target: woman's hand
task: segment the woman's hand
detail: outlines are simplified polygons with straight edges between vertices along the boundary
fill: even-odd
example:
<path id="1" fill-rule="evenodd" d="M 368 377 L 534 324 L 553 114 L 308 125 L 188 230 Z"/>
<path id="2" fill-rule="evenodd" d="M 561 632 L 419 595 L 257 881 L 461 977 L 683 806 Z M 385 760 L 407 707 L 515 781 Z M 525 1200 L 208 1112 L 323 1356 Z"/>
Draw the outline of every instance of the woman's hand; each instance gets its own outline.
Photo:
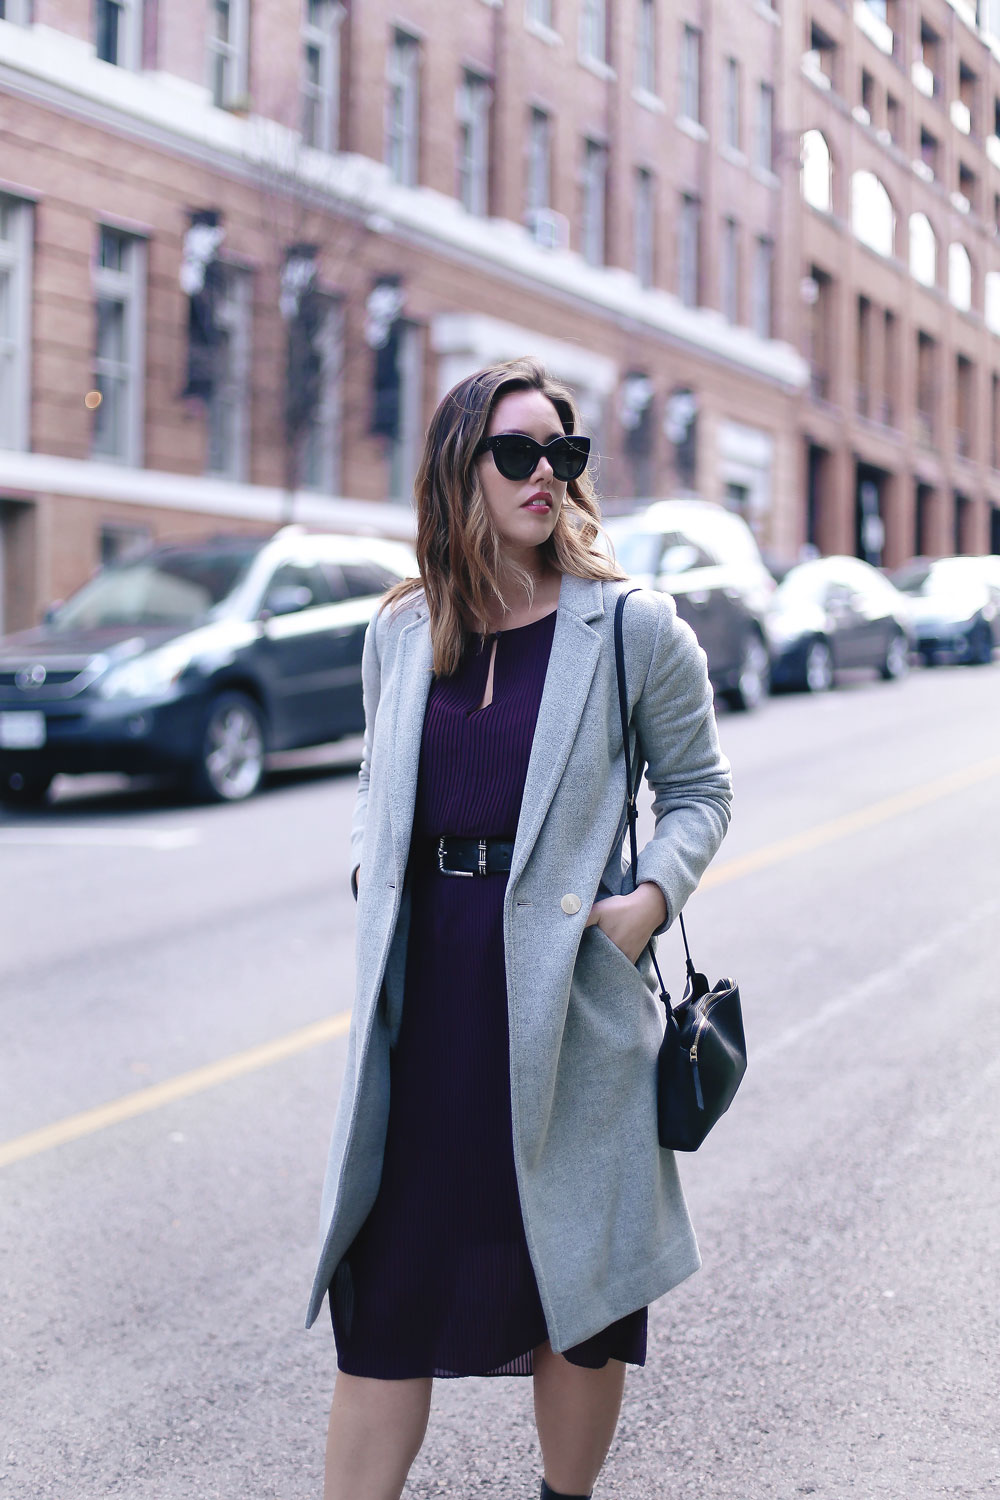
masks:
<path id="1" fill-rule="evenodd" d="M 609 897 L 594 903 L 585 926 L 597 925 L 633 963 L 637 961 L 653 934 L 667 918 L 667 906 L 660 888 L 653 882 L 643 882 L 634 891 L 624 895 Z"/>

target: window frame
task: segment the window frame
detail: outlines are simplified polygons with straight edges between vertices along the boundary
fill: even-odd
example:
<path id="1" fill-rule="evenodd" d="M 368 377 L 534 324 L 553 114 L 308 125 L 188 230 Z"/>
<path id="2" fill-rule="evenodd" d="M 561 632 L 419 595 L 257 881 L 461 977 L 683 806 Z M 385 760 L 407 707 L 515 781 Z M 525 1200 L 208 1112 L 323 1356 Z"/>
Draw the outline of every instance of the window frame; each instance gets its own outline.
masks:
<path id="1" fill-rule="evenodd" d="M 649 96 L 658 97 L 659 75 L 657 49 L 658 23 L 655 0 L 636 0 L 637 7 L 635 69 L 635 87 Z"/>
<path id="2" fill-rule="evenodd" d="M 751 328 L 759 337 L 769 339 L 774 337 L 774 290 L 775 242 L 769 235 L 756 235 L 754 245 L 754 257 L 751 288 Z"/>
<path id="3" fill-rule="evenodd" d="M 421 53 L 420 39 L 399 27 L 393 27 L 386 59 L 385 161 L 393 181 L 405 186 L 416 186 L 419 180 L 420 161 Z"/>
<path id="4" fill-rule="evenodd" d="M 141 70 L 142 58 L 142 34 L 143 18 L 141 0 L 94 0 L 94 45 L 97 58 L 111 66 L 117 66 L 133 72 Z M 112 9 L 118 12 L 117 45 L 115 58 L 102 57 L 100 51 L 102 14 Z"/>
<path id="5" fill-rule="evenodd" d="M 720 241 L 720 311 L 730 324 L 739 326 L 741 309 L 740 260 L 740 225 L 735 218 L 726 215 L 723 219 Z"/>
<path id="6" fill-rule="evenodd" d="M 679 116 L 693 124 L 702 125 L 703 101 L 702 53 L 703 35 L 701 29 L 686 22 L 682 24 L 681 46 L 679 56 Z"/>
<path id="7" fill-rule="evenodd" d="M 344 354 L 344 305 L 339 297 L 321 292 L 321 323 L 315 340 L 321 354 L 320 391 L 316 412 L 303 433 L 299 464 L 298 484 L 306 492 L 330 495 L 339 493 L 341 453 L 342 390 L 341 377 Z M 314 473 L 307 472 L 312 464 Z"/>
<path id="8" fill-rule="evenodd" d="M 654 172 L 647 167 L 637 166 L 633 178 L 633 266 L 634 272 L 641 285 L 648 288 L 655 284 L 656 274 L 656 184 Z"/>
<path id="9" fill-rule="evenodd" d="M 770 175 L 774 173 L 775 104 L 776 100 L 774 85 L 767 80 L 760 80 L 758 84 L 754 148 L 754 164 L 759 171 Z"/>
<path id="10" fill-rule="evenodd" d="M 122 441 L 115 450 L 100 447 L 96 412 L 89 456 L 98 461 L 141 467 L 143 460 L 143 440 L 145 387 L 145 293 L 147 246 L 143 238 L 111 224 L 98 223 L 96 251 L 92 265 L 92 284 L 95 318 L 95 341 L 93 355 L 94 389 L 100 389 L 100 380 L 121 380 L 124 385 L 121 416 Z M 102 301 L 123 306 L 124 359 L 116 361 L 100 353 L 98 341 L 100 330 L 99 306 Z M 128 263 L 121 269 L 101 265 L 103 238 L 106 234 L 116 238 Z"/>
<path id="11" fill-rule="evenodd" d="M 609 155 L 607 144 L 586 135 L 583 139 L 581 171 L 580 251 L 585 261 L 592 266 L 606 265 L 607 245 L 607 190 Z"/>
<path id="12" fill-rule="evenodd" d="M 604 65 L 608 65 L 608 16 L 606 0 L 581 0 L 579 20 L 579 53 L 581 58 Z"/>
<path id="13" fill-rule="evenodd" d="M 328 19 L 325 25 L 317 25 L 309 20 L 309 0 L 303 0 L 303 17 L 301 31 L 301 131 L 304 144 L 320 151 L 330 152 L 337 151 L 339 138 L 340 71 L 340 29 L 345 12 L 338 0 L 328 0 Z M 307 62 L 310 47 L 316 49 L 320 58 L 319 82 L 313 86 L 309 77 Z M 311 133 L 317 138 L 311 139 L 306 126 L 307 114 L 311 107 L 319 127 Z"/>
<path id="14" fill-rule="evenodd" d="M 742 71 L 739 59 L 728 55 L 723 76 L 723 143 L 728 150 L 742 154 L 743 147 L 742 114 Z"/>
<path id="15" fill-rule="evenodd" d="M 530 220 L 532 215 L 552 208 L 552 181 L 553 119 L 552 114 L 539 106 L 533 105 L 529 107 L 525 187 L 525 201 L 526 217 Z M 539 185 L 544 176 L 544 192 L 537 202 L 535 190 Z M 537 148 L 541 142 L 543 150 L 540 156 Z M 540 161 L 542 165 L 542 172 L 536 171 Z"/>
<path id="16" fill-rule="evenodd" d="M 13 228 L 9 236 L 0 240 L 0 271 L 10 274 L 11 333 L 6 339 L 6 352 L 3 346 L 4 336 L 0 328 L 0 360 L 8 361 L 11 390 L 0 411 L 0 450 L 27 452 L 30 447 L 30 410 L 32 334 L 32 285 L 35 205 L 33 201 L 0 192 L 0 208 L 10 214 Z"/>
<path id="17" fill-rule="evenodd" d="M 489 211 L 490 177 L 491 115 L 493 91 L 489 77 L 470 68 L 463 68 L 456 96 L 456 119 L 458 127 L 456 170 L 456 195 L 468 212 L 478 217 L 486 217 Z"/>
<path id="18" fill-rule="evenodd" d="M 252 346 L 253 276 L 250 270 L 230 262 L 222 262 L 223 277 L 215 311 L 218 329 L 228 331 L 233 369 L 217 372 L 216 381 L 206 412 L 205 476 L 243 482 L 249 473 L 250 381 Z M 229 453 L 223 463 L 213 466 L 213 434 L 227 408 L 232 411 L 232 436 Z"/>
<path id="19" fill-rule="evenodd" d="M 681 192 L 677 236 L 677 294 L 683 305 L 690 308 L 701 306 L 702 297 L 701 272 L 702 203 L 696 194 Z"/>
<path id="20" fill-rule="evenodd" d="M 209 24 L 206 40 L 208 86 L 213 104 L 218 108 L 235 109 L 246 101 L 249 88 L 249 0 L 221 0 L 227 5 L 231 24 L 225 41 L 216 36 L 212 24 L 220 0 L 209 0 Z"/>

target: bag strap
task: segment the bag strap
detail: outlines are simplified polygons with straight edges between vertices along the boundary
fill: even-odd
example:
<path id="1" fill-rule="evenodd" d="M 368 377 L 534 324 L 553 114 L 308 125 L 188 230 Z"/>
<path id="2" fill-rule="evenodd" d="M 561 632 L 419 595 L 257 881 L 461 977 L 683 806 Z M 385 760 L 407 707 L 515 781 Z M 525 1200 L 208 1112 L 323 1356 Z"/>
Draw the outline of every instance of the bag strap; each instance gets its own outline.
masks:
<path id="1" fill-rule="evenodd" d="M 623 618 L 625 602 L 631 593 L 638 592 L 636 587 L 621 593 L 616 603 L 614 626 L 615 655 L 618 696 L 626 770 L 626 810 L 630 847 L 630 865 L 634 890 L 637 884 L 637 863 L 638 859 L 636 826 L 637 818 L 636 800 L 643 772 L 643 759 L 637 735 L 634 775 L 631 755 L 623 637 Z M 678 916 L 685 954 L 689 988 L 694 989 L 699 978 L 692 962 L 682 912 Z M 652 940 L 648 946 L 659 986 L 662 1000 L 670 1014 L 670 997 L 666 990 L 660 973 Z"/>

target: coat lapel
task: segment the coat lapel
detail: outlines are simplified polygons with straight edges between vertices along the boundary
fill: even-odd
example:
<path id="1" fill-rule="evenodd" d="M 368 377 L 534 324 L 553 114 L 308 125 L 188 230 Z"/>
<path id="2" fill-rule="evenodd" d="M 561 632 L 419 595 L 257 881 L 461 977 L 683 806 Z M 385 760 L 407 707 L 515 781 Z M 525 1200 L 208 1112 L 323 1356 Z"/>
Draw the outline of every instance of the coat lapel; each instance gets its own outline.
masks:
<path id="1" fill-rule="evenodd" d="M 569 757 L 578 729 L 600 653 L 600 637 L 587 621 L 603 614 L 603 593 L 600 582 L 563 575 L 556 622 L 526 776 L 510 874 L 510 888 L 521 873 L 535 843 Z"/>
<path id="2" fill-rule="evenodd" d="M 398 874 L 401 878 L 407 863 L 412 829 L 424 717 L 432 679 L 432 649 L 428 618 L 423 616 L 405 628 L 399 638 L 395 671 L 396 692 L 389 811 Z"/>

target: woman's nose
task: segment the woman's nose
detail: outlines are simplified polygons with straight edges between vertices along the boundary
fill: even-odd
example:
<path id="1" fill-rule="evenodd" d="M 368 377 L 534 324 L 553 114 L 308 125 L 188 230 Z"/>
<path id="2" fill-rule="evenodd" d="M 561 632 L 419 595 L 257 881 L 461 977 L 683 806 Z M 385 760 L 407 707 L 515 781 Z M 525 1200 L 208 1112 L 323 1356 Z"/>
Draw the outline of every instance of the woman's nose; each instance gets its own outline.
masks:
<path id="1" fill-rule="evenodd" d="M 532 475 L 532 479 L 549 479 L 554 477 L 554 472 L 546 454 L 541 454 L 537 465 Z"/>

